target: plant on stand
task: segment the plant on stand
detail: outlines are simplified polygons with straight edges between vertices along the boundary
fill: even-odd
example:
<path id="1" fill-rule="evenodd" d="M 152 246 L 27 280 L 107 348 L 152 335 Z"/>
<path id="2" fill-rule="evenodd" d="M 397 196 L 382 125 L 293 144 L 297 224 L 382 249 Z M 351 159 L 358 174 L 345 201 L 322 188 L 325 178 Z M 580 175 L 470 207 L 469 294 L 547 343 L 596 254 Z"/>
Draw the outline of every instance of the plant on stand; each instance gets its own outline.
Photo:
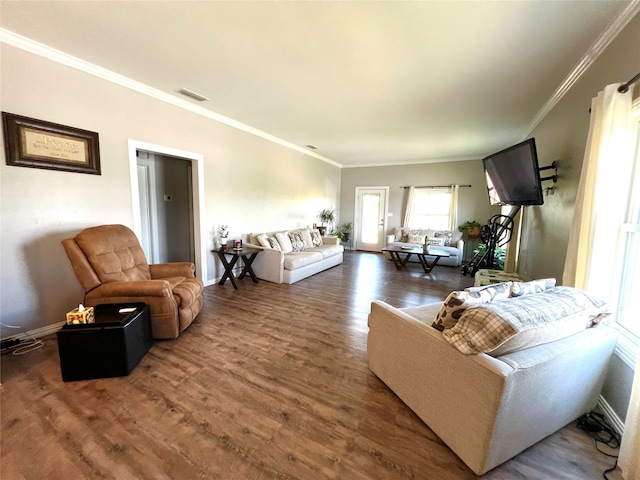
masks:
<path id="1" fill-rule="evenodd" d="M 493 260 L 493 269 L 498 270 L 504 270 L 504 265 L 506 253 L 506 249 L 500 247 L 496 247 L 494 251 Z M 484 243 L 479 243 L 473 253 L 475 254 L 484 255 L 487 251 L 487 245 Z"/>
<path id="2" fill-rule="evenodd" d="M 346 222 L 341 224 L 337 229 L 331 232 L 331 235 L 336 237 L 340 239 L 342 243 L 349 242 L 352 229 L 352 222 Z"/>
<path id="3" fill-rule="evenodd" d="M 335 220 L 335 211 L 334 207 L 329 209 L 323 209 L 318 213 L 317 218 L 322 225 L 317 228 L 323 236 L 326 234 L 327 226 L 333 224 Z"/>
<path id="4" fill-rule="evenodd" d="M 472 220 L 474 221 L 468 221 L 457 227 L 460 232 L 467 232 L 470 239 L 476 238 L 480 238 L 480 231 L 482 226 L 478 221 Z"/>

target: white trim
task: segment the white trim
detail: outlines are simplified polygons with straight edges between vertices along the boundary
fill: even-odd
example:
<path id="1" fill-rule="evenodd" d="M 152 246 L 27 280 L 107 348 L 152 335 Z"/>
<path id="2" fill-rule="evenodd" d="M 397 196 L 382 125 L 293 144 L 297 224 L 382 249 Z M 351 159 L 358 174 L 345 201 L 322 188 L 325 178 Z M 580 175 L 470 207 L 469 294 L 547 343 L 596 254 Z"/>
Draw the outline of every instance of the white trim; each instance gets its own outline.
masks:
<path id="1" fill-rule="evenodd" d="M 533 131 L 537 126 L 550 112 L 564 96 L 577 82 L 587 70 L 640 10 L 640 0 L 632 0 L 620 14 L 608 26 L 599 36 L 583 56 L 577 64 L 544 105 L 538 112 L 527 129 L 527 133 L 524 138 L 530 136 Z"/>
<path id="2" fill-rule="evenodd" d="M 322 161 L 337 167 L 342 167 L 338 163 L 307 149 L 260 130 L 179 98 L 173 94 L 167 93 L 73 56 L 0 27 L 0 41 L 7 44 L 23 50 L 43 57 L 60 64 L 70 67 L 143 94 L 164 102 L 248 133 Z"/>
<path id="3" fill-rule="evenodd" d="M 12 335 L 9 336 L 0 340 L 3 341 L 10 339 L 27 340 L 34 338 L 41 338 L 51 334 L 55 333 L 63 327 L 66 323 L 66 321 L 62 321 L 29 331 Z"/>
<path id="4" fill-rule="evenodd" d="M 204 195 L 204 155 L 181 150 L 170 147 L 152 144 L 145 142 L 129 139 L 128 144 L 129 149 L 130 181 L 132 195 L 133 231 L 141 238 L 141 226 L 140 207 L 137 176 L 137 157 L 136 152 L 140 150 L 187 159 L 195 163 L 196 168 L 192 168 L 193 195 L 194 237 L 196 276 L 201 279 L 206 286 L 210 285 L 214 282 L 207 279 L 207 232 L 204 209 L 205 202 Z"/>
<path id="5" fill-rule="evenodd" d="M 624 423 L 603 396 L 599 396 L 598 406 L 602 411 L 606 419 L 616 431 L 618 433 L 622 436 L 624 432 Z"/>

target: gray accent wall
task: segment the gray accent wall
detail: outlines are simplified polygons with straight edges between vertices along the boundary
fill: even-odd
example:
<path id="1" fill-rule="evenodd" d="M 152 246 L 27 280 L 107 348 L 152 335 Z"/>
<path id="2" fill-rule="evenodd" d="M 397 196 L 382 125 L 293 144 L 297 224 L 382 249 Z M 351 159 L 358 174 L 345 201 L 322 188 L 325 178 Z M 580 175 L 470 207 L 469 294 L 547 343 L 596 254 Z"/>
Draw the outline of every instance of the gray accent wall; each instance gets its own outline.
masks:
<path id="1" fill-rule="evenodd" d="M 625 82 L 635 76 L 640 70 L 640 14 L 636 16 L 534 130 L 530 136 L 535 136 L 541 166 L 549 165 L 554 159 L 559 161 L 557 189 L 554 195 L 545 197 L 545 205 L 538 207 L 530 207 L 524 210 L 522 239 L 518 271 L 533 278 L 555 277 L 561 282 L 579 180 L 589 127 L 591 100 L 608 84 Z M 621 420 L 626 417 L 634 370 L 616 356 L 604 387 L 603 396 Z M 640 84 L 636 84 L 634 98 L 640 96 Z"/>
<path id="2" fill-rule="evenodd" d="M 501 211 L 498 207 L 490 207 L 481 159 L 466 161 L 378 167 L 346 168 L 342 169 L 339 222 L 353 221 L 354 217 L 356 187 L 389 186 L 389 204 L 386 234 L 392 234 L 396 227 L 402 226 L 406 199 L 406 190 L 401 187 L 408 186 L 453 185 L 451 184 L 472 185 L 468 188 L 459 188 L 459 210 L 458 218 L 460 224 L 468 220 L 476 220 L 483 224 L 492 216 Z"/>

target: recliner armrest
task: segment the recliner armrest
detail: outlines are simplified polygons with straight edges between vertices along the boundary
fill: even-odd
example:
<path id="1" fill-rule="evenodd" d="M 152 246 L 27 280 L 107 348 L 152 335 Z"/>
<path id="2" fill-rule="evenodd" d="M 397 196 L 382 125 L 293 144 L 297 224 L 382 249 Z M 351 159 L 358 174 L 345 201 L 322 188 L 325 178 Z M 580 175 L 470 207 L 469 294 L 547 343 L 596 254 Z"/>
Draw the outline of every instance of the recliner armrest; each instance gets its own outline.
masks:
<path id="1" fill-rule="evenodd" d="M 195 265 L 190 262 L 172 262 L 170 263 L 149 265 L 151 277 L 153 279 L 161 279 L 171 277 L 178 277 L 195 278 Z"/>
<path id="2" fill-rule="evenodd" d="M 99 286 L 87 293 L 87 298 L 110 297 L 170 297 L 173 295 L 168 281 L 164 280 L 141 280 L 139 281 L 125 281 L 109 282 Z"/>

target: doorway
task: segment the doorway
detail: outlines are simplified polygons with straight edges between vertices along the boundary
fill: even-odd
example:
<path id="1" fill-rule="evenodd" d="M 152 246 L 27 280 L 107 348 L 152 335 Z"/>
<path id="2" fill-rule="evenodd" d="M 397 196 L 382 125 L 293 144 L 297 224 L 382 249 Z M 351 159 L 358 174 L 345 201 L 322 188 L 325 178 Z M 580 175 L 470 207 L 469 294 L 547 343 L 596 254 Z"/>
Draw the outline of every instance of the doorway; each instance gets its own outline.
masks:
<path id="1" fill-rule="evenodd" d="M 355 198 L 355 208 L 354 237 L 356 250 L 363 250 L 376 252 L 380 252 L 385 245 L 386 217 L 386 212 L 388 208 L 388 197 L 389 187 L 356 187 Z"/>
<path id="2" fill-rule="evenodd" d="M 140 240 L 150 263 L 156 262 L 163 263 L 164 258 L 171 259 L 176 251 L 189 256 L 196 265 L 196 275 L 207 285 L 214 283 L 207 280 L 206 231 L 204 220 L 204 157 L 199 154 L 133 140 L 129 140 L 129 151 L 133 217 L 133 229 Z M 159 201 L 153 191 L 157 191 L 159 182 L 151 172 L 158 170 L 138 161 L 138 152 L 146 152 L 151 156 L 169 157 L 166 168 L 176 167 L 185 172 L 182 192 L 176 192 L 163 192 Z M 153 213 L 153 208 L 173 207 L 177 196 L 189 198 L 180 200 L 188 205 L 186 213 L 180 214 L 182 224 L 169 228 L 178 228 L 188 240 L 181 239 L 178 247 L 175 243 L 169 242 L 164 244 L 158 233 L 163 230 L 162 225 L 158 225 L 158 216 Z M 156 182 L 155 187 L 150 184 Z M 170 177 L 175 173 L 169 173 Z"/>

